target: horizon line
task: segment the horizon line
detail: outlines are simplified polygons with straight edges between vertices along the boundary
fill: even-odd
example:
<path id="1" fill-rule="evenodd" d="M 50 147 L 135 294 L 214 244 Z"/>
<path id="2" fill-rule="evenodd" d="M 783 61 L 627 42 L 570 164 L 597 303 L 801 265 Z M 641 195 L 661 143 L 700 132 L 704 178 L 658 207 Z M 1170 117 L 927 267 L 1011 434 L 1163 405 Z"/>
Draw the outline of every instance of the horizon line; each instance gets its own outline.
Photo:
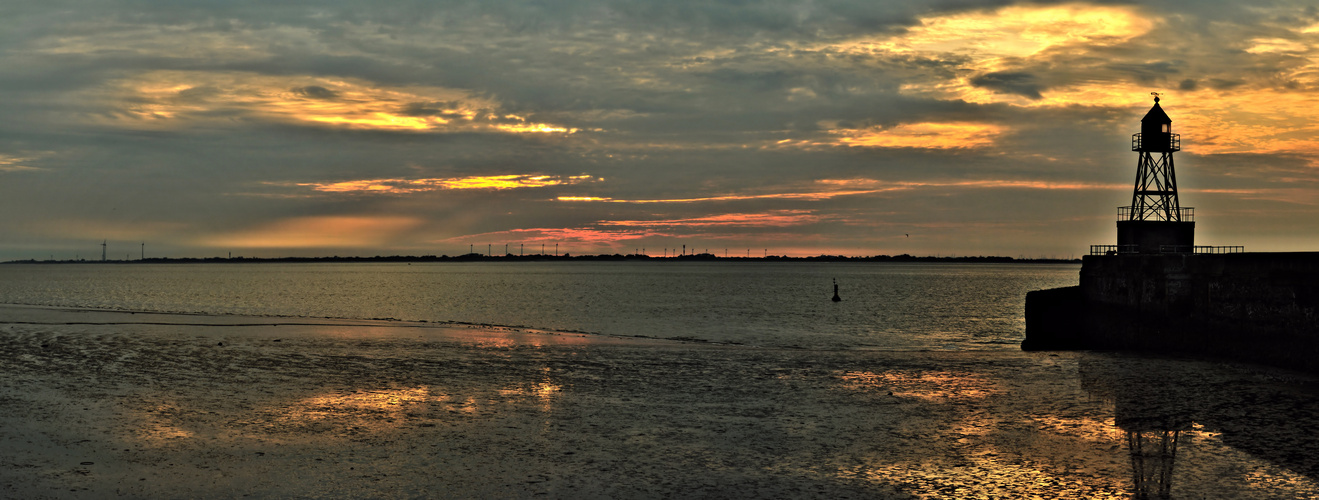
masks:
<path id="1" fill-rule="evenodd" d="M 662 256 L 653 256 L 645 254 L 585 254 L 573 255 L 569 253 L 558 255 L 544 254 L 516 255 L 512 254 L 494 255 L 469 253 L 453 256 L 445 255 L 340 256 L 302 257 L 289 256 L 283 257 L 222 257 L 161 257 L 115 260 L 91 260 L 87 259 L 43 260 L 34 259 L 12 260 L 0 262 L 4 264 L 135 263 L 170 263 L 287 262 L 424 262 L 453 261 L 462 262 L 491 260 L 504 261 L 547 261 L 562 260 L 607 261 L 637 260 L 676 261 L 895 261 L 901 262 L 920 261 L 990 262 L 1051 262 L 1080 263 L 1081 258 L 987 256 L 983 255 L 934 255 L 918 256 L 907 254 L 891 255 L 883 254 L 864 256 L 828 255 L 806 256 L 768 255 L 759 257 L 737 256 L 719 256 L 708 253 Z"/>

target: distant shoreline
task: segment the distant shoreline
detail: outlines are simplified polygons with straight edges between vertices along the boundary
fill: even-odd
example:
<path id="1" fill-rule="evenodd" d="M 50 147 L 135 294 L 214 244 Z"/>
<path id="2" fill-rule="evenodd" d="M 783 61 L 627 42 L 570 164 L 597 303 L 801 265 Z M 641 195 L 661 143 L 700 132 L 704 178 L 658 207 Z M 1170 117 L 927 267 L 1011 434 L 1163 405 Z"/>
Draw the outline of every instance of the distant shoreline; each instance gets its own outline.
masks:
<path id="1" fill-rule="evenodd" d="M 493 256 L 471 253 L 457 256 L 446 255 L 349 257 L 334 256 L 328 257 L 283 257 L 269 258 L 235 257 L 181 258 L 151 258 L 131 260 L 38 260 L 34 259 L 5 261 L 0 264 L 139 264 L 164 263 L 330 263 L 393 262 L 555 262 L 588 261 L 727 262 L 745 261 L 750 262 L 886 262 L 909 263 L 1056 263 L 1079 264 L 1082 259 L 1028 258 L 1018 258 L 998 256 L 943 256 L 881 255 L 862 257 L 853 257 L 837 255 L 826 255 L 803 257 L 775 256 L 755 257 L 720 257 L 709 253 L 663 257 L 640 255 L 604 254 L 596 255 L 511 255 Z"/>

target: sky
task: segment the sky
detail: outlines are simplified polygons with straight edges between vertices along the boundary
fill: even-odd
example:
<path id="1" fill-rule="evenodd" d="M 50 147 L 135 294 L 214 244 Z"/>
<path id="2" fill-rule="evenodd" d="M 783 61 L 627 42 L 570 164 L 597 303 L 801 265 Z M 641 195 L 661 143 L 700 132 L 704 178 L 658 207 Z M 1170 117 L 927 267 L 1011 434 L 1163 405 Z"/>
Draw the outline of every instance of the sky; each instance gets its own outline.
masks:
<path id="1" fill-rule="evenodd" d="M 1183 144 L 1175 159 L 1181 206 L 1195 208 L 1198 245 L 1244 245 L 1248 251 L 1319 251 L 1319 9 L 1314 2 L 1198 0 L 1094 3 L 853 0 L 292 1 L 16 0 L 0 7 L 0 260 L 98 258 L 104 240 L 109 258 L 238 256 L 425 255 L 519 252 L 613 253 L 662 255 L 680 247 L 722 255 L 996 255 L 1018 257 L 1080 257 L 1093 244 L 1115 244 L 1117 207 L 1130 204 L 1137 159 L 1130 142 L 1157 91 Z"/>

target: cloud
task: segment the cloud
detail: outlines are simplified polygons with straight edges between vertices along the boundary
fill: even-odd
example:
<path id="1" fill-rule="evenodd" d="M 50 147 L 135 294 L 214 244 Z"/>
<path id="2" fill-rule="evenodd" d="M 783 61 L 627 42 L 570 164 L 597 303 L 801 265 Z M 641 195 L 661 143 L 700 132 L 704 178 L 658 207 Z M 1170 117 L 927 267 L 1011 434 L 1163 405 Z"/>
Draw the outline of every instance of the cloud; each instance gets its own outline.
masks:
<path id="1" fill-rule="evenodd" d="M 292 92 L 301 96 L 313 99 L 328 100 L 337 98 L 339 94 L 336 92 L 318 85 L 309 85 L 309 86 L 294 88 Z"/>
<path id="2" fill-rule="evenodd" d="M 530 121 L 524 117 L 502 111 L 499 103 L 463 90 L 430 86 L 392 87 L 358 79 L 317 77 L 305 75 L 277 76 L 240 72 L 193 71 L 152 71 L 113 82 L 110 88 L 98 91 L 94 98 L 112 111 L 100 120 L 104 125 L 165 129 L 176 129 L 199 124 L 218 124 L 231 121 L 235 115 L 255 120 L 307 126 L 327 126 L 370 131 L 451 133 L 458 132 L 553 133 L 572 134 L 578 129 Z M 421 103 L 445 103 L 451 107 L 427 113 L 417 113 Z M 296 86 L 290 85 L 314 80 L 316 84 Z"/>
<path id="3" fill-rule="evenodd" d="M 0 172 L 9 172 L 32 171 L 41 170 L 40 168 L 26 165 L 35 158 L 29 157 L 23 157 L 0 154 Z"/>
<path id="4" fill-rule="evenodd" d="M 602 180 L 588 175 L 566 176 L 508 174 L 504 175 L 476 176 L 447 178 L 401 179 L 375 179 L 344 181 L 323 183 L 291 183 L 297 186 L 309 187 L 316 191 L 328 193 L 375 194 L 406 194 L 439 190 L 499 190 L 569 185 Z M 287 185 L 290 183 L 270 183 L 277 185 Z"/>
<path id="5" fill-rule="evenodd" d="M 1043 96 L 1039 93 L 1046 88 L 1035 75 L 1025 72 L 1008 72 L 995 72 L 977 76 L 970 79 L 970 83 L 976 87 L 987 88 L 999 92 L 1020 95 L 1032 99 L 1039 99 Z"/>
<path id="6" fill-rule="evenodd" d="M 1006 128 L 991 124 L 964 123 L 926 123 L 904 124 L 888 128 L 873 127 L 862 129 L 839 129 L 829 131 L 837 136 L 836 144 L 855 147 L 897 148 L 950 149 L 976 148 L 992 145 L 996 137 L 1004 133 Z"/>
<path id="7" fill-rule="evenodd" d="M 613 248 L 618 244 L 648 238 L 671 236 L 667 233 L 647 230 L 610 230 L 590 227 L 556 228 L 530 228 L 465 235 L 446 239 L 445 242 L 462 244 L 477 241 L 483 242 L 496 241 L 512 241 L 531 245 L 547 243 L 551 245 L 580 243 L 597 244 L 605 244 Z M 539 254 L 541 249 L 537 248 L 531 251 Z"/>
<path id="8" fill-rule="evenodd" d="M 37 225 L 161 228 L 150 236 L 198 251 L 271 238 L 271 253 L 377 244 L 398 249 L 482 234 L 664 246 L 673 238 L 799 242 L 879 250 L 888 237 L 856 228 L 946 228 L 945 248 L 902 248 L 903 252 L 963 252 L 950 246 L 1065 250 L 1111 239 L 1111 211 L 1128 193 L 1134 160 L 1128 144 L 1152 91 L 1160 92 L 1184 145 L 1177 162 L 1187 196 L 1208 198 L 1201 214 L 1233 213 L 1238 228 L 1319 235 L 1319 215 L 1298 202 L 1317 192 L 1319 156 L 1319 17 L 1299 6 L 1282 2 L 1083 3 L 866 1 L 742 2 L 588 0 L 550 4 L 505 0 L 394 3 L 383 5 L 234 2 L 183 5 L 115 0 L 65 9 L 52 4 L 13 2 L 0 7 L 0 86 L 9 98 L 0 102 L 0 175 L 41 171 L 0 187 L 0 207 L 11 214 L 0 249 L 39 247 L 56 236 L 34 232 Z M 803 210 L 815 218 L 784 226 L 737 225 L 730 214 L 795 214 Z M 1258 205 L 1299 207 L 1281 222 L 1245 210 Z M 351 221 L 360 217 L 398 230 L 374 232 Z"/>
<path id="9" fill-rule="evenodd" d="M 639 220 L 614 220 L 600 221 L 599 224 L 606 226 L 642 227 L 754 227 L 758 228 L 794 226 L 809 224 L 821 221 L 826 218 L 806 210 L 775 210 L 762 213 L 732 213 L 690 218 L 674 219 Z"/>

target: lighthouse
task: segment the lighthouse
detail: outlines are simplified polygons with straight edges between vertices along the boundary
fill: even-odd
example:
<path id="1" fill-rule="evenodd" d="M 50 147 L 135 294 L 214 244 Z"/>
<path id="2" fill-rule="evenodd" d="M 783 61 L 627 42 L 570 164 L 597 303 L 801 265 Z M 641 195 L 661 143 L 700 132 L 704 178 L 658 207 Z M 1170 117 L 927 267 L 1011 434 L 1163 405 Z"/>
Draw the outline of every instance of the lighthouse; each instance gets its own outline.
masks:
<path id="1" fill-rule="evenodd" d="M 1117 252 L 1146 254 L 1163 253 L 1192 253 L 1194 248 L 1194 225 L 1193 208 L 1180 207 L 1173 157 L 1180 148 L 1180 135 L 1172 132 L 1172 120 L 1159 104 L 1160 100 L 1156 92 L 1153 106 L 1142 119 L 1140 132 L 1132 136 L 1132 151 L 1139 153 L 1131 206 L 1119 207 Z"/>

